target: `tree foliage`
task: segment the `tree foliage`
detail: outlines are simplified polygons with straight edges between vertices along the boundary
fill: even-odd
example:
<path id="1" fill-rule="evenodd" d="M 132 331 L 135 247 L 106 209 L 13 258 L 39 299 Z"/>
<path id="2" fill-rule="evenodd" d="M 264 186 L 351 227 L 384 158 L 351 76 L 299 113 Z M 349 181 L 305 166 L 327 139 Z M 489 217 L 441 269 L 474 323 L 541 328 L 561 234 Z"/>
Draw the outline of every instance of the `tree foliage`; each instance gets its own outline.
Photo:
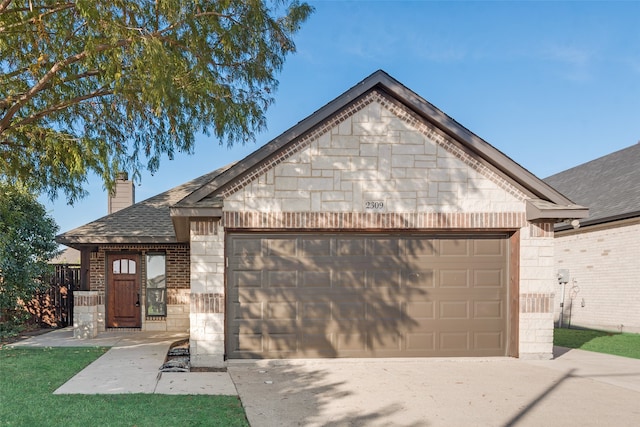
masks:
<path id="1" fill-rule="evenodd" d="M 14 182 L 22 182 L 35 192 L 45 192 L 52 198 L 62 191 L 70 203 L 85 195 L 83 186 L 90 171 L 101 177 L 109 189 L 118 171 L 131 171 L 136 178 L 143 167 L 156 171 L 163 156 L 173 157 L 176 152 L 192 153 L 195 135 L 201 132 L 229 145 L 252 141 L 256 132 L 264 129 L 266 108 L 273 102 L 272 94 L 278 83 L 276 75 L 282 68 L 286 55 L 295 51 L 293 36 L 313 10 L 310 6 L 297 0 L 109 0 L 0 0 L 0 173 Z"/>
<path id="2" fill-rule="evenodd" d="M 0 316 L 7 310 L 17 309 L 19 301 L 27 302 L 31 300 L 37 291 L 46 285 L 40 279 L 49 272 L 51 267 L 47 262 L 57 254 L 57 245 L 54 240 L 58 228 L 53 218 L 48 216 L 44 207 L 37 201 L 36 197 L 25 189 L 0 181 Z"/>

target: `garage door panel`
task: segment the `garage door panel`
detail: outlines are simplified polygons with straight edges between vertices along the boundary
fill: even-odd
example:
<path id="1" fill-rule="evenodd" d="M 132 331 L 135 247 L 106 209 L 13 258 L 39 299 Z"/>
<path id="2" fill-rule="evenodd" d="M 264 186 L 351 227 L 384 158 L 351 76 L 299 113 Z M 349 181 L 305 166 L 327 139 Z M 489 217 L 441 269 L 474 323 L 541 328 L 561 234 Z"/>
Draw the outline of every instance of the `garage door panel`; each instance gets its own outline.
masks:
<path id="1" fill-rule="evenodd" d="M 339 355 L 343 353 L 348 356 L 350 352 L 352 356 L 356 356 L 361 354 L 366 351 L 366 336 L 361 334 L 347 334 L 341 333 L 337 334 L 336 347 L 337 352 Z"/>
<path id="2" fill-rule="evenodd" d="M 241 353 L 248 352 L 256 354 L 264 353 L 265 349 L 263 345 L 263 338 L 261 334 L 236 334 L 231 341 L 234 353 Z"/>
<path id="3" fill-rule="evenodd" d="M 386 334 L 375 336 L 377 335 L 373 334 L 373 338 L 370 338 L 370 343 L 369 347 L 372 352 L 398 352 L 402 351 L 402 339 L 400 334 Z"/>
<path id="4" fill-rule="evenodd" d="M 505 285 L 504 274 L 504 270 L 500 269 L 485 269 L 481 270 L 472 270 L 473 278 L 473 286 L 477 288 L 481 287 L 484 288 L 503 288 Z"/>
<path id="5" fill-rule="evenodd" d="M 366 285 L 366 271 L 362 270 L 363 271 L 335 271 L 333 277 L 334 277 L 333 282 L 334 287 L 345 288 L 364 288 Z"/>
<path id="6" fill-rule="evenodd" d="M 290 319 L 295 320 L 298 316 L 298 304 L 293 302 L 268 302 L 266 305 L 266 320 L 281 320 Z"/>
<path id="7" fill-rule="evenodd" d="M 341 238 L 336 238 L 336 255 L 341 256 L 365 256 L 365 239 L 360 239 L 356 240 L 351 238 L 347 239 Z"/>
<path id="8" fill-rule="evenodd" d="M 237 270 L 230 274 L 231 278 L 230 282 L 232 287 L 237 288 L 260 288 L 262 285 L 262 271 L 244 270 Z"/>
<path id="9" fill-rule="evenodd" d="M 469 302 L 465 300 L 454 301 L 448 300 L 450 301 L 441 301 L 439 305 L 439 319 L 447 320 L 458 319 L 469 319 Z"/>
<path id="10" fill-rule="evenodd" d="M 289 334 L 283 333 L 271 333 L 266 337 L 266 343 L 267 351 L 270 353 L 282 354 L 283 353 L 296 353 L 298 350 L 297 334 L 293 333 Z"/>
<path id="11" fill-rule="evenodd" d="M 399 323 L 404 322 L 403 317 L 402 303 L 383 299 L 373 300 L 375 299 L 369 299 L 366 308 L 366 319 L 373 321 L 372 326 L 373 329 L 378 328 L 390 327 L 394 322 Z M 383 322 L 376 322 L 378 321 L 385 321 Z"/>
<path id="12" fill-rule="evenodd" d="M 301 346 L 302 349 L 307 349 L 307 353 L 315 354 L 321 357 L 335 357 L 335 343 L 333 338 L 333 334 L 311 334 L 305 333 L 302 335 Z"/>
<path id="13" fill-rule="evenodd" d="M 263 315 L 262 310 L 263 306 L 263 302 L 239 302 L 234 304 L 234 310 L 231 311 L 234 315 L 234 319 L 238 320 L 245 319 L 262 319 Z"/>
<path id="14" fill-rule="evenodd" d="M 444 353 L 449 352 L 466 351 L 470 350 L 470 337 L 468 332 L 441 332 L 439 338 L 440 348 Z"/>
<path id="15" fill-rule="evenodd" d="M 399 255 L 399 243 L 398 239 L 386 238 L 369 238 L 366 245 L 367 249 L 367 255 L 371 256 L 388 255 Z"/>
<path id="16" fill-rule="evenodd" d="M 267 271 L 267 286 L 271 288 L 279 288 L 286 287 L 288 288 L 297 287 L 298 281 L 298 271 Z"/>
<path id="17" fill-rule="evenodd" d="M 436 246 L 434 240 L 430 239 L 405 238 L 401 253 L 404 257 L 411 258 L 416 258 L 433 257 L 436 253 Z"/>
<path id="18" fill-rule="evenodd" d="M 312 287 L 331 288 L 331 271 L 304 271 L 302 274 L 302 279 L 301 286 L 306 287 Z"/>
<path id="19" fill-rule="evenodd" d="M 470 287 L 468 269 L 443 269 L 439 271 L 439 281 L 438 283 L 440 288 L 466 288 Z"/>
<path id="20" fill-rule="evenodd" d="M 367 286 L 374 287 L 400 287 L 400 276 L 401 272 L 392 270 L 375 270 L 367 272 Z"/>
<path id="21" fill-rule="evenodd" d="M 492 300 L 488 301 L 474 301 L 474 319 L 502 319 L 504 315 L 503 306 L 503 302 L 500 300 Z"/>
<path id="22" fill-rule="evenodd" d="M 410 236 L 406 235 L 326 234 L 308 235 L 284 234 L 273 237 L 265 234 L 249 235 L 230 233 L 228 237 L 234 256 L 229 257 L 227 308 L 227 357 L 234 358 L 356 357 L 505 355 L 507 330 L 507 238 L 482 239 Z"/>
<path id="23" fill-rule="evenodd" d="M 417 320 L 422 319 L 427 319 L 431 320 L 435 319 L 435 310 L 433 301 L 411 301 L 406 303 L 406 312 L 407 316 L 411 319 Z"/>
<path id="24" fill-rule="evenodd" d="M 474 256 L 504 256 L 504 246 L 500 240 L 494 239 L 476 239 L 473 243 L 473 252 Z"/>
<path id="25" fill-rule="evenodd" d="M 303 257 L 316 257 L 325 256 L 327 257 L 332 255 L 331 250 L 331 238 L 301 238 L 301 250 L 299 255 Z"/>
<path id="26" fill-rule="evenodd" d="M 327 322 L 331 321 L 332 317 L 332 307 L 331 302 L 323 301 L 325 302 L 307 302 L 303 303 L 302 318 L 304 320 L 322 320 Z"/>
<path id="27" fill-rule="evenodd" d="M 406 348 L 408 351 L 419 352 L 433 352 L 436 348 L 436 334 L 432 332 L 427 332 L 425 333 L 407 333 L 406 336 L 407 343 Z"/>
<path id="28" fill-rule="evenodd" d="M 490 351 L 494 351 L 498 350 L 504 346 L 504 334 L 500 332 L 475 332 L 474 335 L 474 347 L 480 350 Z"/>
<path id="29" fill-rule="evenodd" d="M 257 256 L 262 255 L 262 241 L 251 238 L 239 238 L 233 240 L 230 246 L 231 251 L 231 255 L 235 257 L 248 256 Z"/>
<path id="30" fill-rule="evenodd" d="M 402 285 L 404 286 L 422 288 L 433 288 L 435 285 L 435 275 L 433 270 L 427 270 L 423 269 L 421 270 L 408 270 L 402 271 Z"/>
<path id="31" fill-rule="evenodd" d="M 289 238 L 269 238 L 264 240 L 264 243 L 267 249 L 266 256 L 270 257 L 291 256 L 297 256 L 297 241 Z"/>
<path id="32" fill-rule="evenodd" d="M 444 239 L 439 241 L 439 245 L 436 253 L 440 256 L 468 256 L 470 252 L 469 249 L 469 242 L 465 239 Z"/>

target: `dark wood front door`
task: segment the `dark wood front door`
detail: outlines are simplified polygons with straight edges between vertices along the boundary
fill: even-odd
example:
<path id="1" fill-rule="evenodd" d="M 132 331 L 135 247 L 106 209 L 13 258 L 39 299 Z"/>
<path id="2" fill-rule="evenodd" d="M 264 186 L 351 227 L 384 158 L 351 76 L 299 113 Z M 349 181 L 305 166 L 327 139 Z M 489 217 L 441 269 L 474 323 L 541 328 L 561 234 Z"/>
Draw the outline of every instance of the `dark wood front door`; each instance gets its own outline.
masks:
<path id="1" fill-rule="evenodd" d="M 107 294 L 108 298 L 107 311 L 107 327 L 141 327 L 140 290 L 140 273 L 139 256 L 136 254 L 118 254 L 116 255 L 109 255 L 107 264 L 108 274 L 108 285 Z"/>

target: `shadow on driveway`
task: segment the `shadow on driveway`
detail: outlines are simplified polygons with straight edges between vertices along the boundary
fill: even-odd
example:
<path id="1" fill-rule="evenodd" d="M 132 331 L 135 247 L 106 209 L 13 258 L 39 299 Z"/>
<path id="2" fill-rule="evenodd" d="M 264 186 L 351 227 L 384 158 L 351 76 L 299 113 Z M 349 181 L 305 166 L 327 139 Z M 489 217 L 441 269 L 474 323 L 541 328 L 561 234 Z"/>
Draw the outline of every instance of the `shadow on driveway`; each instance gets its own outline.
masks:
<path id="1" fill-rule="evenodd" d="M 533 362 L 506 358 L 490 359 L 332 359 L 318 360 L 230 362 L 229 369 L 252 427 L 291 426 L 538 426 L 544 425 L 563 426 L 636 426 L 640 417 L 640 391 L 611 384 L 608 380 L 617 376 L 640 385 L 640 361 L 634 360 L 616 374 L 606 369 L 599 378 L 592 372 L 588 375 L 577 366 L 554 366 L 558 360 Z M 579 363 L 580 357 L 574 357 L 570 364 Z"/>

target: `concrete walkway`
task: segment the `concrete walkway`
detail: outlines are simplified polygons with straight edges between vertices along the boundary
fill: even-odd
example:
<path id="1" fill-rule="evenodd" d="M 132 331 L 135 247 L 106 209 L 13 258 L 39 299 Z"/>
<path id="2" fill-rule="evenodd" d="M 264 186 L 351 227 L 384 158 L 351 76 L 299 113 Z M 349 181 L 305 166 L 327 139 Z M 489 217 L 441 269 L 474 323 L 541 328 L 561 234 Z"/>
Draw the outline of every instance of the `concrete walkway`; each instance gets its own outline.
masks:
<path id="1" fill-rule="evenodd" d="M 164 373 L 159 371 L 165 359 L 171 344 L 179 340 L 187 338 L 185 334 L 148 332 L 114 332 L 100 333 L 96 339 L 81 340 L 73 338 L 73 332 L 71 327 L 37 336 L 12 344 L 13 347 L 111 347 L 109 351 L 95 361 L 56 390 L 53 394 L 121 394 L 128 393 L 238 395 L 228 372 L 210 372 Z"/>

